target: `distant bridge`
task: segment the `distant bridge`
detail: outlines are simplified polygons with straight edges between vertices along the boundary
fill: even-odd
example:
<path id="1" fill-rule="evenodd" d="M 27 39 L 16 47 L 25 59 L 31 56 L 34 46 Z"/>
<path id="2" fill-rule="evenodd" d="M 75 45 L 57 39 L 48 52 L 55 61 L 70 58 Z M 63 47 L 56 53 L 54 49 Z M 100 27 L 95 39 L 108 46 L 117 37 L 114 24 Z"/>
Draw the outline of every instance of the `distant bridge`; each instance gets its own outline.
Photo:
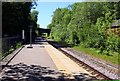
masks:
<path id="1" fill-rule="evenodd" d="M 37 29 L 39 33 L 39 35 L 43 33 L 47 33 L 48 37 L 50 34 L 51 29 L 49 29 L 39 28 Z"/>

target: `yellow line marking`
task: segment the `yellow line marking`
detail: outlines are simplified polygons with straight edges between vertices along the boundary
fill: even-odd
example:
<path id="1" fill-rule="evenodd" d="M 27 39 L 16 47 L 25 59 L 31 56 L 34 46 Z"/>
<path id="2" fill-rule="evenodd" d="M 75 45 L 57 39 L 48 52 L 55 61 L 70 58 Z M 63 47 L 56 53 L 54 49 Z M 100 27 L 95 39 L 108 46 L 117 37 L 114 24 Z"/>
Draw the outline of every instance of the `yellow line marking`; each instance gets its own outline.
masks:
<path id="1" fill-rule="evenodd" d="M 61 62 L 60 60 L 56 55 L 54 51 L 51 46 L 47 46 L 49 45 L 45 46 L 46 49 L 53 61 L 58 69 L 61 73 L 70 74 L 71 74 L 67 69 Z"/>
<path id="2" fill-rule="evenodd" d="M 91 74 L 77 64 L 72 60 L 65 55 L 61 52 L 52 46 L 50 45 L 46 45 L 45 47 L 48 53 L 52 59 L 59 71 L 60 70 L 65 70 L 61 73 L 65 73 L 73 75 L 75 74 L 84 73 L 91 75 Z"/>

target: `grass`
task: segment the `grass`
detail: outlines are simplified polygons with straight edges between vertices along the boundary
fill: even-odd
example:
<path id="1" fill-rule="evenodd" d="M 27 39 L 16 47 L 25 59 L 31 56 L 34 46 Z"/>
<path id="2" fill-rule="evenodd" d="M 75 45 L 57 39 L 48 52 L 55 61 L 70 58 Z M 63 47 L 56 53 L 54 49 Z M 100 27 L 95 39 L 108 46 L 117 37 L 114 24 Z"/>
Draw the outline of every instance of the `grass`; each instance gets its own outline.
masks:
<path id="1" fill-rule="evenodd" d="M 93 57 L 95 57 L 101 60 L 103 60 L 109 63 L 116 65 L 120 64 L 119 60 L 120 61 L 118 58 L 119 58 L 119 54 L 117 53 L 115 53 L 110 56 L 109 56 L 105 54 L 98 54 L 98 50 L 91 48 L 85 48 L 81 46 L 76 46 L 72 48 L 75 48 L 73 49 L 80 51 Z"/>

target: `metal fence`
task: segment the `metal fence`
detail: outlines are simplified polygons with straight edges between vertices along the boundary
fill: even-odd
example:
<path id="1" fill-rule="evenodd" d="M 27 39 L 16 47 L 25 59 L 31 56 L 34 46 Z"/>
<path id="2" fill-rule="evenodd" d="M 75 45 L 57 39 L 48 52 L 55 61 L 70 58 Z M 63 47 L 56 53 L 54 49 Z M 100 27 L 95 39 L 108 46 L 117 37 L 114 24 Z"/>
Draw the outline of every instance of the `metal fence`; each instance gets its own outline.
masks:
<path id="1" fill-rule="evenodd" d="M 0 72 L 2 68 L 1 64 L 2 65 L 1 59 L 2 57 L 2 40 L 0 36 Z"/>
<path id="2" fill-rule="evenodd" d="M 2 55 L 3 57 L 7 55 L 11 49 L 15 49 L 16 48 L 16 44 L 20 41 L 20 39 L 17 35 L 16 37 L 10 37 L 2 38 Z"/>

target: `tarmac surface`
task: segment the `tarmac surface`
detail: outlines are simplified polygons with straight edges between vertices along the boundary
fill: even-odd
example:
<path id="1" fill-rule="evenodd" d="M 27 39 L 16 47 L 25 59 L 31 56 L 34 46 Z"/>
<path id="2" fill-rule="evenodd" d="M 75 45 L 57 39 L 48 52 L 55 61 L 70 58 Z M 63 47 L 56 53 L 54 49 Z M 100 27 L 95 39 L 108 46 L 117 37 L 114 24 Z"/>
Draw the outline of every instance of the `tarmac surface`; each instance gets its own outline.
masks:
<path id="1" fill-rule="evenodd" d="M 72 79 L 74 79 L 74 76 L 80 75 L 80 78 L 82 75 L 82 78 L 86 78 L 85 76 L 87 75 L 88 78 L 88 76 L 92 76 L 91 74 L 81 67 L 68 57 L 57 49 L 55 48 L 47 42 L 43 40 L 44 41 L 40 41 L 39 43 L 39 40 L 36 44 L 32 44 L 33 48 L 26 48 L 30 45 L 25 45 L 19 53 L 10 61 L 8 65 L 13 66 L 19 67 L 19 65 L 21 62 L 23 65 L 26 64 L 25 66 L 27 66 L 27 67 L 31 65 L 39 65 L 43 67 L 48 67 L 49 70 L 54 70 L 54 71 L 62 73 L 63 75 L 68 77 Z M 58 75 L 60 74 L 56 75 L 56 76 L 60 76 Z M 6 70 L 7 69 L 3 70 L 6 71 Z M 5 72 L 1 73 L 4 74 L 4 73 Z M 16 66 L 17 64 L 18 66 Z"/>
<path id="2" fill-rule="evenodd" d="M 58 70 L 55 65 L 51 58 L 50 57 L 44 46 L 39 44 L 33 44 L 33 46 L 32 44 L 33 48 L 26 48 L 30 45 L 26 45 L 15 57 L 16 58 L 13 58 L 9 64 L 10 65 L 18 64 L 19 63 L 23 63 L 29 65 L 40 65 L 44 67 L 50 67 L 51 69 Z"/>
<path id="3" fill-rule="evenodd" d="M 9 55 L 4 59 L 3 64 L 7 63 L 7 61 L 14 56 L 14 58 L 9 62 L 7 68 L 6 66 L 0 74 L 0 80 L 3 81 L 13 81 L 11 80 L 18 81 L 69 81 L 69 79 L 75 81 L 80 81 L 84 80 L 85 81 L 90 80 L 94 80 L 95 78 L 95 77 L 91 75 L 91 74 L 81 67 L 68 57 L 60 51 L 59 50 L 55 48 L 51 45 L 45 40 L 41 38 L 39 38 L 34 45 L 33 43 L 32 46 L 34 48 L 27 48 L 31 45 L 24 45 L 22 49 L 21 49 L 16 55 L 17 49 L 15 53 Z M 31 80 L 26 80 L 29 79 Z M 39 41 L 40 40 L 42 41 Z"/>
<path id="4" fill-rule="evenodd" d="M 39 65 L 45 67 L 49 67 L 49 68 L 54 70 L 56 71 L 60 71 L 60 72 L 65 74 L 68 75 L 72 75 L 82 73 L 89 74 L 90 76 L 90 73 L 89 73 L 81 67 L 78 65 L 72 60 L 65 55 L 61 52 L 55 48 L 51 45 L 44 41 L 37 44 L 33 44 L 33 46 L 32 44 L 33 48 L 26 48 L 30 45 L 25 45 L 25 47 L 10 61 L 9 65 L 12 65 L 22 63 L 29 65 Z"/>

